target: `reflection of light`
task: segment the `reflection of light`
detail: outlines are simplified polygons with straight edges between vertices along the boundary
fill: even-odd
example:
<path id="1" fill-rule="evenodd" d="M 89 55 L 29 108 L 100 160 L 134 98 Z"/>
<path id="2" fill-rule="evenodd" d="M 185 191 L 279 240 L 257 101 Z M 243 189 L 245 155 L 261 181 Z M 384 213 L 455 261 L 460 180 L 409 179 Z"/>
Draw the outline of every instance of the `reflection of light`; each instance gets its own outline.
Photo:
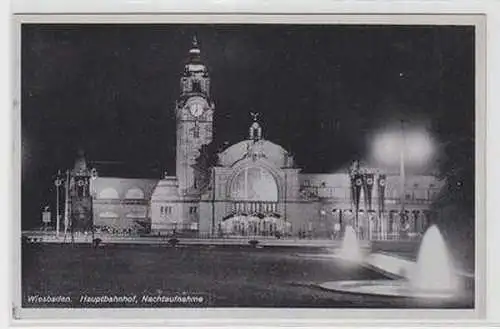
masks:
<path id="1" fill-rule="evenodd" d="M 387 165 L 393 165 L 399 163 L 402 147 L 405 155 L 405 163 L 412 165 L 423 165 L 431 158 L 434 152 L 434 146 L 431 137 L 423 131 L 412 130 L 404 133 L 404 138 L 400 131 L 390 131 L 381 133 L 374 138 L 372 148 L 373 155 L 377 161 Z"/>

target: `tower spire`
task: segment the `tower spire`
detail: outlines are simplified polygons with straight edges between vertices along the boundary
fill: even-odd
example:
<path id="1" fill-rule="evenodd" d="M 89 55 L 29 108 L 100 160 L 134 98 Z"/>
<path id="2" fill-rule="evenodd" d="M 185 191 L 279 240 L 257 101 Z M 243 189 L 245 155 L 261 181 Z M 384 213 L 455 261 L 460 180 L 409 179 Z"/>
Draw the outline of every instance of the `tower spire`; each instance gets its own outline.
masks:
<path id="1" fill-rule="evenodd" d="M 189 51 L 191 59 L 190 57 L 191 62 L 192 61 L 194 60 L 196 61 L 200 61 L 200 51 L 198 39 L 196 36 L 197 35 L 193 35 L 192 41 L 192 45 Z"/>
<path id="2" fill-rule="evenodd" d="M 83 173 L 87 171 L 87 163 L 84 150 L 82 149 L 84 148 L 79 147 L 77 151 L 77 154 L 74 165 L 74 172 L 77 173 Z"/>
<path id="3" fill-rule="evenodd" d="M 192 38 L 192 43 L 184 69 L 181 80 L 181 95 L 191 97 L 194 93 L 198 93 L 204 97 L 208 98 L 210 93 L 209 92 L 210 82 L 208 71 L 201 58 L 201 53 L 199 45 L 198 39 L 195 34 Z"/>

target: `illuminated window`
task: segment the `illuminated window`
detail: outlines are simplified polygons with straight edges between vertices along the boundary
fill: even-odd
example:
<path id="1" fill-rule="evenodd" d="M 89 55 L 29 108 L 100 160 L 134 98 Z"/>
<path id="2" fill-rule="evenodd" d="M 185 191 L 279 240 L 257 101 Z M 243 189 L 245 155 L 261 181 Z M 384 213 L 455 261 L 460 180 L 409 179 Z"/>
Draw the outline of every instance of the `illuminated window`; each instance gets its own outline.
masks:
<path id="1" fill-rule="evenodd" d="M 137 188 L 130 188 L 126 193 L 125 198 L 128 199 L 143 199 L 145 198 L 144 193 L 141 189 Z"/>
<path id="2" fill-rule="evenodd" d="M 99 217 L 102 218 L 119 218 L 119 215 L 113 212 L 106 211 L 108 212 L 103 212 L 99 213 Z"/>
<path id="3" fill-rule="evenodd" d="M 278 202 L 278 186 L 274 178 L 270 172 L 262 168 L 257 168 L 246 168 L 239 173 L 233 180 L 231 186 L 231 197 L 233 200 L 250 201 L 259 201 Z"/>
<path id="4" fill-rule="evenodd" d="M 106 188 L 99 192 L 98 197 L 100 199 L 119 199 L 119 195 L 117 191 L 115 189 L 111 188 Z"/>

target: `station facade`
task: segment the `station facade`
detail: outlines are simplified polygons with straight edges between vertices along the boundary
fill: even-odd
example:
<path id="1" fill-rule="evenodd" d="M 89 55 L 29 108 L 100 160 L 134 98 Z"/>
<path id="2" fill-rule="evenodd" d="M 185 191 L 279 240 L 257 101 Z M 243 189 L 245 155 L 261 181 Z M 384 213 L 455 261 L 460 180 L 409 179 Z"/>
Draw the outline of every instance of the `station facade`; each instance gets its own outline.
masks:
<path id="1" fill-rule="evenodd" d="M 174 110 L 176 114 L 176 176 L 165 175 L 156 179 L 144 179 L 100 176 L 98 168 L 91 168 L 83 154 L 79 155 L 74 167 L 68 174 L 68 201 L 65 224 L 79 230 L 88 230 L 88 217 L 95 230 L 103 230 L 113 233 L 120 232 L 154 234 L 193 234 L 201 236 L 269 236 L 330 237 L 339 233 L 348 225 L 352 225 L 366 238 L 398 236 L 402 234 L 418 234 L 424 231 L 431 219 L 430 206 L 444 184 L 433 176 L 410 176 L 404 180 L 405 190 L 402 194 L 399 174 L 383 173 L 373 168 L 365 168 L 356 161 L 351 168 L 335 174 L 303 173 L 290 152 L 281 146 L 266 139 L 257 114 L 252 112 L 253 119 L 247 132 L 242 132 L 243 140 L 227 147 L 215 156 L 215 163 L 207 152 L 213 139 L 214 114 L 217 109 L 210 95 L 210 75 L 202 60 L 199 45 L 194 41 L 180 79 L 180 94 Z"/>

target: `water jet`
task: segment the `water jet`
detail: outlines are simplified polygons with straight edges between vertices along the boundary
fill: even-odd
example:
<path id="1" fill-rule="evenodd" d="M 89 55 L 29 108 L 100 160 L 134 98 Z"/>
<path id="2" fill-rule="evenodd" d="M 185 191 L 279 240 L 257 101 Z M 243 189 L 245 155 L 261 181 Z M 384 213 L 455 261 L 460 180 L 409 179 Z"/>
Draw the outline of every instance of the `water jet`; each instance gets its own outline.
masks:
<path id="1" fill-rule="evenodd" d="M 391 297 L 404 297 L 428 299 L 453 299 L 463 297 L 464 290 L 459 288 L 459 278 L 456 270 L 453 266 L 446 244 L 437 226 L 433 225 L 426 231 L 420 245 L 416 262 L 406 262 L 407 277 L 394 280 L 335 281 L 318 284 L 321 288 L 338 292 L 365 295 L 371 295 Z M 340 254 L 346 251 L 345 257 L 351 257 L 355 259 L 361 255 L 350 249 L 345 249 Z M 387 257 L 386 261 L 400 262 L 396 257 Z M 346 244 L 355 244 L 350 238 L 346 237 Z M 386 264 L 391 265 L 396 268 L 398 264 Z M 363 265 L 370 266 L 369 262 Z"/>

